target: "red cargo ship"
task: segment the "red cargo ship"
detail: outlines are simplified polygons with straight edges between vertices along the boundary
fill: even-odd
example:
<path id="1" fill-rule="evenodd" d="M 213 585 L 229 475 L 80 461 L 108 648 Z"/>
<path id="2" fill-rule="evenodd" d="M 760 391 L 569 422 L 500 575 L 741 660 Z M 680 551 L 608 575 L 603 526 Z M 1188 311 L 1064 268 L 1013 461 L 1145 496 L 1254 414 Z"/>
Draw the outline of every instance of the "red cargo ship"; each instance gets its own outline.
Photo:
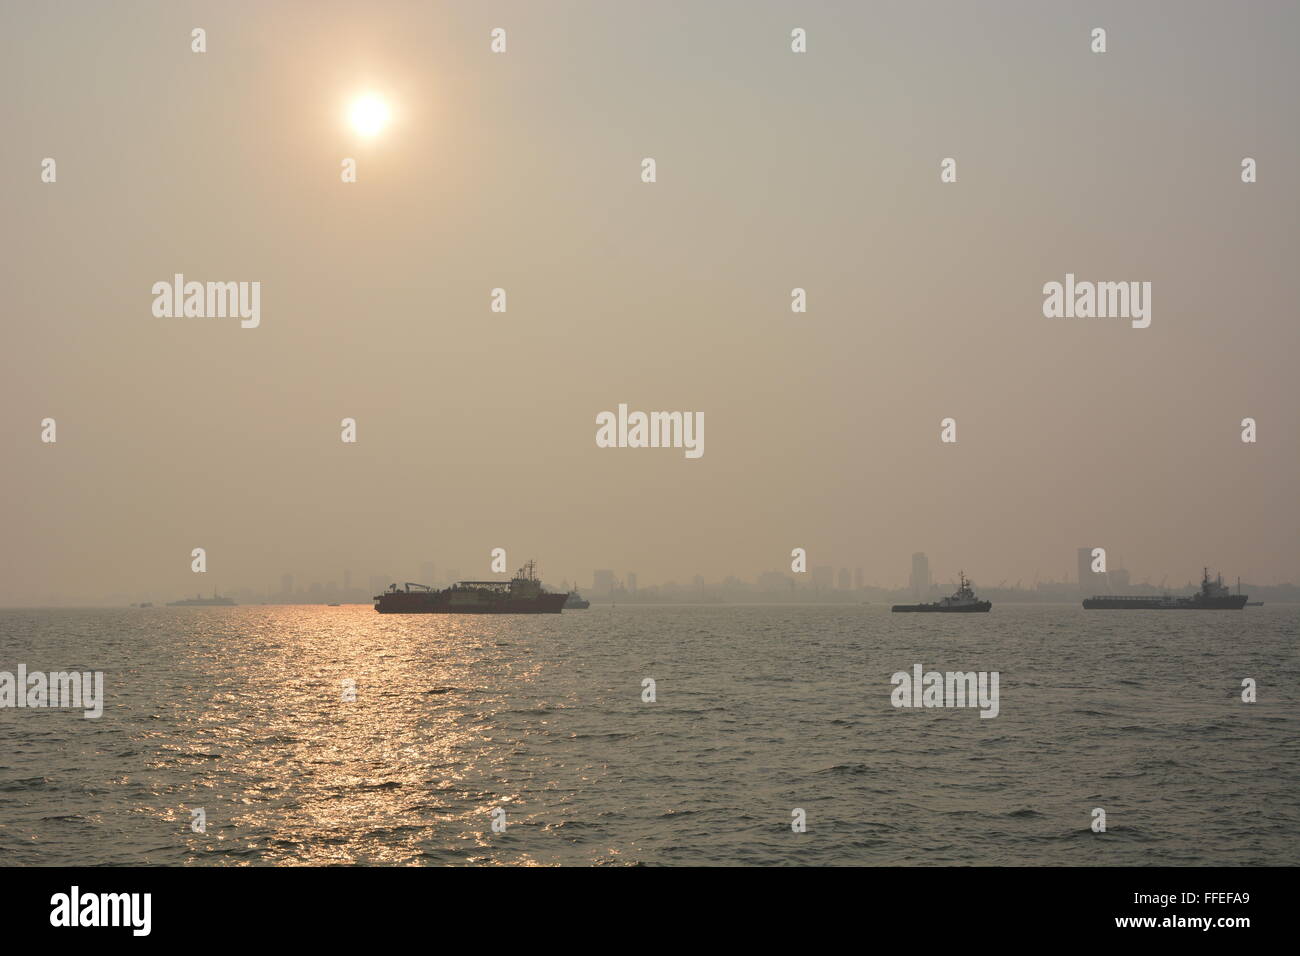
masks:
<path id="1" fill-rule="evenodd" d="M 560 613 L 568 597 L 568 593 L 553 593 L 545 590 L 535 574 L 535 563 L 531 560 L 509 581 L 462 581 L 440 591 L 426 585 L 407 582 L 400 590 L 395 583 L 382 594 L 375 596 L 375 610 L 381 613 L 429 613 L 516 614 Z"/>

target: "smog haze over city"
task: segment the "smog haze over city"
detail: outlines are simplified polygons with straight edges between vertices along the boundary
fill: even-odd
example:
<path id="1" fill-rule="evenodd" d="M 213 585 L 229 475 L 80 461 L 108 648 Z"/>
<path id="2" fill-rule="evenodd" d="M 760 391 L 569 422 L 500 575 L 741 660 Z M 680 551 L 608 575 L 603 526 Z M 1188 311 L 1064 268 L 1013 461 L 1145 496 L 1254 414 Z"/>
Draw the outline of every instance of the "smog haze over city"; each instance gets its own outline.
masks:
<path id="1" fill-rule="evenodd" d="M 1076 580 L 1076 549 L 1101 547 L 1134 584 L 1198 582 L 1203 566 L 1261 585 L 1300 582 L 1294 265 L 1300 256 L 1295 123 L 1279 124 L 1298 88 L 1296 6 L 1261 4 L 1255 17 L 1223 4 L 1101 4 L 1089 10 L 1024 2 L 991 17 L 980 6 L 810 5 L 799 12 L 817 55 L 791 56 L 789 10 L 778 3 L 642 4 L 630 20 L 620 4 L 221 4 L 5 5 L 0 76 L 13 95 L 0 101 L 9 228 L 0 262 L 6 293 L 0 436 L 6 450 L 0 604 L 122 603 L 242 590 L 272 602 L 289 574 L 295 591 L 394 582 L 488 577 L 492 549 L 505 548 L 511 570 L 534 557 L 546 582 L 590 588 L 598 568 L 650 585 L 791 574 L 792 551 L 871 586 L 907 587 L 913 552 L 925 552 L 937 584 L 965 571 L 986 587 Z M 705 453 L 599 447 L 596 416 L 624 405 L 646 411 L 692 409 L 707 421 Z M 1066 278 L 1151 282 L 1151 320 L 1044 317 L 1044 288 Z M 261 319 L 158 317 L 153 286 L 178 274 L 197 281 L 259 281 Z M 359 90 L 382 98 L 374 132 L 347 118 Z M 487 38 L 499 19 L 511 23 L 509 56 L 491 57 Z M 1120 38 L 1100 57 L 1085 42 L 1094 19 Z M 194 56 L 187 37 L 198 18 L 214 52 Z M 1242 184 L 1242 156 L 1259 160 L 1259 182 Z M 942 158 L 956 157 L 957 181 L 940 184 Z M 39 180 L 43 158 L 57 159 L 57 184 Z M 340 184 L 341 158 L 356 159 L 356 182 Z M 791 312 L 794 288 L 806 290 L 807 312 Z M 339 441 L 342 420 L 355 420 L 356 442 Z M 658 163 L 652 186 L 641 179 L 643 157 Z M 1241 441 L 1244 418 L 1257 422 L 1257 442 Z M 44 419 L 57 421 L 57 442 L 41 441 Z M 508 290 L 508 311 L 491 309 L 496 288 Z M 207 571 L 192 572 L 193 549 L 204 548 Z"/>

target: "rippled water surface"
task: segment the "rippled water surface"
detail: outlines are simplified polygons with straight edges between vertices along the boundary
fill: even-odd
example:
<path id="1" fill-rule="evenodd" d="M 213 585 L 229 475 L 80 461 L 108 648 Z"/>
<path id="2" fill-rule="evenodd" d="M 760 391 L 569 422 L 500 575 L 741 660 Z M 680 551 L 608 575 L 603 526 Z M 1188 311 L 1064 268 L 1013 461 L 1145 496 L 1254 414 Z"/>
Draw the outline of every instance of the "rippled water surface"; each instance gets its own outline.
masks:
<path id="1" fill-rule="evenodd" d="M 1076 607 L 996 607 L 988 615 L 894 615 L 880 607 L 600 607 L 553 616 L 379 616 L 369 606 L 0 611 L 0 670 L 104 670 L 107 704 L 98 721 L 71 711 L 0 709 L 0 862 L 8 864 L 1208 864 L 1300 864 L 1299 608 L 1279 605 L 1234 612 L 1086 612 Z M 1000 671 L 1001 715 L 981 720 L 976 710 L 892 708 L 890 675 L 918 663 L 927 669 Z M 1241 703 L 1241 680 L 1257 680 L 1259 703 Z M 807 810 L 808 832 L 791 832 L 791 809 Z M 1107 833 L 1089 831 L 1094 806 L 1107 813 Z M 207 833 L 190 832 L 193 808 L 206 811 Z M 506 809 L 506 832 L 491 830 L 494 807 Z M 642 702 L 642 680 L 656 680 L 657 701 Z M 343 701 L 342 681 L 356 681 L 356 701 Z"/>

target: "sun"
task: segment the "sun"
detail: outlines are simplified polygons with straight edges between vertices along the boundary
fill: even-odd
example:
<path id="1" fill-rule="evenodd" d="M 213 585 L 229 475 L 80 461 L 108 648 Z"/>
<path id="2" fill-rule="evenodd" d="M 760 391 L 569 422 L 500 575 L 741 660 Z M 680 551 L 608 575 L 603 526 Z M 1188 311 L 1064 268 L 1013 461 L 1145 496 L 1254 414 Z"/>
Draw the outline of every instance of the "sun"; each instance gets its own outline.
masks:
<path id="1" fill-rule="evenodd" d="M 350 108 L 350 121 L 355 131 L 366 138 L 377 135 L 387 123 L 389 118 L 389 109 L 385 102 L 377 96 L 367 95 L 354 100 Z"/>

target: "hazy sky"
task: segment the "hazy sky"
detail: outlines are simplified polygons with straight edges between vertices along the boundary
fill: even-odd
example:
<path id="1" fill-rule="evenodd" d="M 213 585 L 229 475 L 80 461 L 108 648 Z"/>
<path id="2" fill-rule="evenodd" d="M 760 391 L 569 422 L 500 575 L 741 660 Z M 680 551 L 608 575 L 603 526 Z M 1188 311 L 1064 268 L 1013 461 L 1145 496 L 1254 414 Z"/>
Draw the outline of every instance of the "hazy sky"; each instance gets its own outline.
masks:
<path id="1" fill-rule="evenodd" d="M 1196 579 L 1202 563 L 1259 583 L 1300 579 L 1296 267 L 1300 260 L 1297 5 L 1269 3 L 469 3 L 7 3 L 0 6 L 3 346 L 0 357 L 0 441 L 5 451 L 0 603 L 36 603 L 49 594 L 160 594 L 319 580 L 411 579 L 423 560 L 485 577 L 491 548 L 506 547 L 512 567 L 533 556 L 549 582 L 607 567 L 651 581 L 788 569 L 791 547 L 807 547 L 810 565 L 863 566 L 868 582 L 903 584 L 912 550 L 928 551 L 937 580 L 964 568 L 981 582 L 1073 576 L 1075 547 L 1103 546 L 1137 578 Z M 622 402 L 641 410 L 703 411 L 706 453 L 595 447 L 595 415 Z M 1152 321 L 1043 318 L 1043 285 L 1070 272 L 1082 280 L 1152 282 Z M 151 286 L 178 273 L 197 281 L 260 281 L 262 322 L 153 316 Z M 347 103 L 368 91 L 389 101 L 394 122 L 366 143 L 346 123 Z M 207 548 L 209 574 L 190 573 L 191 548 Z M 941 418 L 957 419 L 957 444 L 939 443 Z M 507 29 L 508 53 L 489 52 L 491 28 Z M 508 313 L 488 311 L 493 287 L 508 290 Z M 807 289 L 808 313 L 791 314 L 791 288 Z M 790 52 L 791 28 L 807 29 L 808 53 Z M 1107 28 L 1108 53 L 1089 51 L 1094 26 Z M 942 158 L 956 158 L 958 182 L 939 183 Z M 358 420 L 358 443 L 340 441 L 341 418 Z M 1244 156 L 1258 160 L 1258 183 L 1240 182 Z M 339 181 L 344 156 L 358 160 L 357 183 Z M 191 53 L 191 28 L 207 29 L 207 53 Z M 641 183 L 641 158 L 657 160 L 658 182 Z M 1245 416 L 1258 420 L 1258 443 L 1239 440 Z M 57 444 L 39 440 L 44 417 L 57 419 Z M 42 158 L 57 160 L 57 183 L 41 182 Z"/>

